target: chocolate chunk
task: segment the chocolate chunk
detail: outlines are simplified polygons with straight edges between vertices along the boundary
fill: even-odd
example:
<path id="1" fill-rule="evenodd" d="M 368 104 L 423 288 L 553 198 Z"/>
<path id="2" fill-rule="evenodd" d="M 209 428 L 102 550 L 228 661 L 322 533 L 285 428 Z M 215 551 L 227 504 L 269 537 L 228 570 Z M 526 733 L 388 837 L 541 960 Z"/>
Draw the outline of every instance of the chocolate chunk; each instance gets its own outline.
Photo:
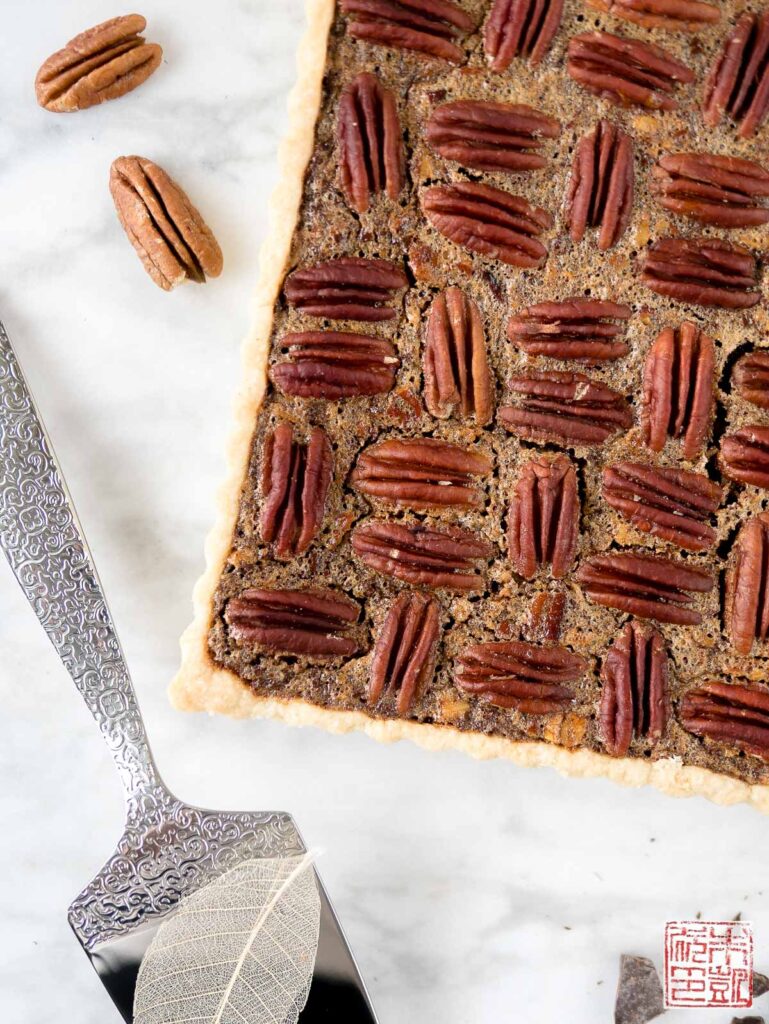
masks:
<path id="1" fill-rule="evenodd" d="M 620 973 L 616 997 L 614 1018 L 615 1024 L 643 1024 L 664 1013 L 663 992 L 661 982 L 652 961 L 645 957 L 629 955 L 622 955 L 620 959 Z"/>
<path id="2" fill-rule="evenodd" d="M 763 974 L 754 971 L 753 978 L 752 996 L 754 1001 L 769 991 L 769 977 Z"/>

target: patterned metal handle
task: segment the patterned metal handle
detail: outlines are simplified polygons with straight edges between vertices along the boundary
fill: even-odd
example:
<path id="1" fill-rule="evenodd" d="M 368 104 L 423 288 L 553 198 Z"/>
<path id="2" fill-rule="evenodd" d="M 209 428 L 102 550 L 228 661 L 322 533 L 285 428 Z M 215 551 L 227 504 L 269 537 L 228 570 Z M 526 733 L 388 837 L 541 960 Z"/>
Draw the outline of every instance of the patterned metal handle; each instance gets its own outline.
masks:
<path id="1" fill-rule="evenodd" d="M 100 728 L 114 758 L 125 788 L 129 811 L 136 810 L 142 793 L 162 787 L 156 771 L 129 674 L 93 563 L 46 434 L 6 332 L 0 322 L 0 542 L 16 578 Z"/>

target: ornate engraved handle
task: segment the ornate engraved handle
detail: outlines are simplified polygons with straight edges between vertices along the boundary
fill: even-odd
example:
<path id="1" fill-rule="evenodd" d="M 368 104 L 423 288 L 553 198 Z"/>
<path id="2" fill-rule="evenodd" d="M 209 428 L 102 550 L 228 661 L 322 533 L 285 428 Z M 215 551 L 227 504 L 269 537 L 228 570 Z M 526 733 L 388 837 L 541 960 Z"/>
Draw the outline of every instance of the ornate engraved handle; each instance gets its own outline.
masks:
<path id="1" fill-rule="evenodd" d="M 130 678 L 93 563 L 46 434 L 6 332 L 0 322 L 0 542 L 16 578 L 100 728 L 121 774 L 130 811 L 137 810 L 142 793 L 162 786 L 155 768 Z"/>

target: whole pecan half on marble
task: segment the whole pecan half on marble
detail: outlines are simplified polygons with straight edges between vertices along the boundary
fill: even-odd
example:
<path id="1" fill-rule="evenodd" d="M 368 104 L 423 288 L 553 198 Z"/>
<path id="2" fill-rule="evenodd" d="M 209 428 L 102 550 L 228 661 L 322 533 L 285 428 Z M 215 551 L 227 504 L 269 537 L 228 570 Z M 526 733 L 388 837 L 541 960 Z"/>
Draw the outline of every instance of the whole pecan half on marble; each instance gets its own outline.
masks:
<path id="1" fill-rule="evenodd" d="M 633 142 L 630 136 L 609 121 L 601 120 L 593 131 L 579 140 L 575 148 L 568 194 L 566 218 L 572 240 L 577 243 L 583 239 L 587 228 L 598 228 L 597 246 L 602 251 L 610 249 L 621 239 L 631 219 L 634 196 L 634 175 Z"/>
<path id="2" fill-rule="evenodd" d="M 628 353 L 628 344 L 620 337 L 625 329 L 625 322 L 631 317 L 631 310 L 628 306 L 604 300 L 577 297 L 567 300 L 543 302 L 523 309 L 508 321 L 507 333 L 509 340 L 528 355 L 545 356 L 556 359 L 593 363 L 620 358 Z"/>
<path id="3" fill-rule="evenodd" d="M 739 654 L 750 655 L 755 642 L 769 640 L 769 513 L 764 512 L 748 519 L 740 529 L 727 572 L 724 615 L 727 631 L 734 648 Z"/>
<path id="4" fill-rule="evenodd" d="M 603 469 L 602 492 L 605 501 L 637 529 L 692 551 L 706 550 L 716 542 L 717 534 L 708 521 L 719 508 L 722 498 L 722 488 L 705 475 L 669 467 L 661 467 L 635 462 L 621 462 Z"/>
<path id="5" fill-rule="evenodd" d="M 748 137 L 762 125 L 769 110 L 769 9 L 758 13 L 744 12 L 738 19 L 732 33 L 726 40 L 720 54 L 716 57 L 705 83 L 703 101 L 703 114 L 706 124 L 713 126 L 718 124 L 726 114 L 739 124 L 738 135 Z"/>
<path id="6" fill-rule="evenodd" d="M 522 628 L 522 634 L 525 640 L 532 643 L 556 643 L 560 637 L 562 622 L 566 605 L 566 594 L 562 591 L 556 592 L 542 592 L 536 595 L 532 601 Z"/>
<path id="7" fill-rule="evenodd" d="M 720 463 L 723 473 L 731 479 L 765 489 L 769 489 L 769 427 L 760 425 L 748 425 L 724 437 L 721 443 Z"/>
<path id="8" fill-rule="evenodd" d="M 563 646 L 540 646 L 512 640 L 471 645 L 463 649 L 457 660 L 454 676 L 457 686 L 466 692 L 480 696 L 490 703 L 503 708 L 511 708 L 526 714 L 540 715 L 563 711 L 573 703 L 575 693 L 567 684 L 578 682 L 586 671 L 587 662 Z"/>
<path id="9" fill-rule="evenodd" d="M 644 618 L 681 625 L 699 625 L 702 620 L 700 613 L 690 607 L 694 600 L 693 594 L 710 592 L 714 582 L 711 574 L 671 558 L 629 552 L 595 555 L 586 560 L 577 571 L 576 577 L 586 595 L 596 603 Z"/>
<path id="10" fill-rule="evenodd" d="M 284 589 L 250 588 L 228 602 L 225 617 L 233 636 L 237 641 L 255 644 L 271 652 L 302 656 L 351 656 L 359 646 L 353 638 L 343 634 L 359 619 L 360 609 L 355 602 L 335 590 L 322 588 L 301 589 Z"/>
<path id="11" fill-rule="evenodd" d="M 351 17 L 347 24 L 347 32 L 354 37 L 370 43 L 398 49 L 411 50 L 456 64 L 464 62 L 464 53 L 455 41 L 475 29 L 475 21 L 455 3 L 445 0 L 340 0 L 340 10 Z"/>
<path id="12" fill-rule="evenodd" d="M 491 545 L 477 537 L 477 533 L 457 527 L 446 527 L 435 529 L 423 524 L 409 524 L 380 520 L 368 520 L 354 529 L 352 536 L 352 548 L 359 559 L 376 572 L 397 578 L 413 585 L 460 591 L 477 591 L 483 588 L 483 577 L 474 571 L 477 561 L 489 559 L 494 551 Z"/>
<path id="13" fill-rule="evenodd" d="M 455 444 L 432 438 L 403 438 L 379 442 L 361 453 L 350 477 L 351 486 L 361 493 L 389 504 L 423 510 L 451 507 L 466 508 L 480 508 L 484 502 L 484 490 L 476 485 L 475 478 L 488 475 L 492 468 L 492 461 L 483 453 L 470 451 Z"/>
<path id="14" fill-rule="evenodd" d="M 632 412 L 624 396 L 606 385 L 580 373 L 545 371 L 518 375 L 509 382 L 518 405 L 507 406 L 499 410 L 499 419 L 508 430 L 531 440 L 575 445 L 596 446 L 602 444 L 615 433 L 632 425 Z"/>
<path id="15" fill-rule="evenodd" d="M 503 71 L 508 68 L 514 57 L 523 56 L 533 65 L 539 64 L 549 49 L 553 39 L 559 28 L 562 16 L 563 0 L 494 0 L 484 31 L 484 45 L 486 54 L 494 71 Z"/>
<path id="16" fill-rule="evenodd" d="M 769 761 L 769 691 L 764 686 L 717 682 L 710 682 L 685 694 L 681 702 L 680 711 L 681 723 L 686 730 L 698 736 L 735 747 L 765 761 Z"/>
<path id="17" fill-rule="evenodd" d="M 392 201 L 396 201 L 405 183 L 405 165 L 401 127 L 395 97 L 392 91 L 381 84 L 375 75 L 364 71 L 346 85 L 340 97 L 337 119 L 337 136 L 341 185 L 348 205 L 360 214 L 369 210 L 372 195 L 384 191 Z"/>
<path id="18" fill-rule="evenodd" d="M 503 103 L 461 100 L 436 107 L 429 118 L 426 129 L 426 138 L 432 148 L 444 158 L 477 170 L 508 173 L 521 173 L 541 169 L 547 165 L 547 159 L 541 152 L 544 140 L 557 138 L 560 133 L 560 122 L 529 106 Z"/>
<path id="19" fill-rule="evenodd" d="M 606 750 L 612 756 L 625 757 L 634 738 L 644 738 L 654 745 L 663 735 L 669 715 L 668 660 L 662 635 L 655 629 L 631 619 L 624 627 L 604 658 L 601 671 L 600 736 Z"/>
<path id="20" fill-rule="evenodd" d="M 454 417 L 464 419 L 474 418 L 478 426 L 486 426 L 493 416 L 494 397 L 492 380 L 488 361 L 483 323 L 477 304 L 458 288 L 451 287 L 434 298 L 428 317 L 423 362 L 425 404 L 431 415 L 443 419 Z"/>
<path id="21" fill-rule="evenodd" d="M 394 319 L 398 314 L 394 304 L 396 293 L 407 287 L 408 281 L 402 269 L 388 260 L 351 257 L 341 257 L 310 266 L 296 269 L 287 276 L 284 286 L 284 293 L 287 303 L 307 315 L 330 319 L 342 319 L 366 322 L 376 322 Z"/>
<path id="22" fill-rule="evenodd" d="M 293 428 L 289 423 L 280 423 L 265 439 L 262 461 L 261 486 L 263 501 L 260 519 L 260 529 L 263 542 L 274 545 L 275 558 L 284 559 L 303 554 L 314 540 L 322 525 L 329 486 L 333 475 L 333 453 L 325 431 L 317 426 L 312 430 L 306 445 L 294 439 Z"/>
<path id="23" fill-rule="evenodd" d="M 552 458 L 540 456 L 525 463 L 516 482 L 508 514 L 508 555 L 517 572 L 526 579 L 532 578 L 542 566 L 549 565 L 553 578 L 563 578 L 571 568 L 575 557 L 579 533 L 580 508 L 576 472 L 570 459 L 560 454 Z"/>
<path id="24" fill-rule="evenodd" d="M 668 238 L 659 239 L 652 245 L 642 262 L 641 280 L 651 290 L 679 301 L 699 305 L 735 309 L 752 307 L 760 301 L 761 293 L 757 288 L 757 261 L 751 250 L 741 245 L 710 237 L 690 238 Z"/>
<path id="25" fill-rule="evenodd" d="M 672 95 L 677 83 L 692 83 L 695 77 L 691 69 L 679 62 L 667 51 L 655 45 L 601 31 L 594 31 L 574 36 L 569 42 L 567 64 L 567 72 L 577 83 L 590 92 L 619 105 L 627 106 L 635 105 L 650 109 L 673 110 L 679 105 Z"/>
<path id="26" fill-rule="evenodd" d="M 440 628 L 440 613 L 437 601 L 432 597 L 422 593 L 403 592 L 392 604 L 385 618 L 374 645 L 369 678 L 368 704 L 375 707 L 383 698 L 394 697 L 396 714 L 403 715 L 408 713 L 413 703 L 429 684 L 434 671 Z"/>
<path id="27" fill-rule="evenodd" d="M 162 49 L 158 44 L 147 44 L 141 34 L 147 25 L 145 19 L 136 13 L 111 19 L 85 31 L 68 42 L 65 47 L 50 56 L 39 69 L 35 81 L 37 102 L 51 112 L 72 112 L 84 109 L 124 95 L 143 83 L 161 65 Z"/>
<path id="28" fill-rule="evenodd" d="M 718 22 L 720 18 L 720 13 L 717 7 L 702 0 L 586 0 L 589 6 L 611 14 L 619 18 L 641 25 L 646 28 L 656 28 L 671 31 L 696 31 Z"/>
<path id="29" fill-rule="evenodd" d="M 433 227 L 451 241 L 469 250 L 501 261 L 512 266 L 528 268 L 541 267 L 547 256 L 547 248 L 537 237 L 552 227 L 553 219 L 547 211 L 531 206 L 527 200 L 501 189 L 474 182 L 460 182 L 450 185 L 440 185 L 427 188 L 420 198 L 422 210 Z"/>
<path id="30" fill-rule="evenodd" d="M 222 254 L 214 235 L 180 186 L 161 168 L 150 160 L 136 156 L 119 157 L 111 164 L 109 186 L 119 220 L 147 272 L 158 286 L 167 291 L 186 281 L 204 283 L 207 277 L 218 277 L 222 269 Z"/>
<path id="31" fill-rule="evenodd" d="M 741 398 L 762 409 L 769 409 L 769 350 L 763 349 L 757 349 L 752 352 L 747 353 L 738 360 L 734 367 L 732 380 L 737 395 Z"/>
<path id="32" fill-rule="evenodd" d="M 663 156 L 651 170 L 651 188 L 661 206 L 674 213 L 704 224 L 728 228 L 758 226 L 769 222 L 769 208 L 761 204 L 761 200 L 769 195 L 769 171 L 754 161 L 706 153 L 682 153 Z"/>
<path id="33" fill-rule="evenodd" d="M 684 458 L 691 461 L 699 457 L 705 449 L 715 404 L 715 348 L 713 340 L 692 323 L 685 322 L 675 329 L 669 327 L 659 335 L 651 347 L 645 361 L 641 413 L 641 427 L 645 443 L 653 452 L 662 452 L 668 437 L 682 440 Z"/>
<path id="34" fill-rule="evenodd" d="M 286 360 L 273 365 L 269 375 L 276 387 L 285 394 L 305 398 L 321 398 L 330 400 L 385 393 L 393 388 L 397 369 L 400 363 L 395 347 L 389 340 L 368 335 L 333 331 L 288 333 L 280 341 L 279 350 L 288 356 Z"/>

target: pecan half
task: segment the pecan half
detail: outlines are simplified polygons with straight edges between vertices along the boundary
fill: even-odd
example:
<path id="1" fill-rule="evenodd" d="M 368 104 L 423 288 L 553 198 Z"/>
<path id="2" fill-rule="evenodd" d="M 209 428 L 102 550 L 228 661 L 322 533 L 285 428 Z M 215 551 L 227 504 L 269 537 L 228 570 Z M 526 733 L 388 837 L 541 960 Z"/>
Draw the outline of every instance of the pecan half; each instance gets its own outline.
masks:
<path id="1" fill-rule="evenodd" d="M 369 208 L 373 193 L 385 192 L 395 202 L 404 185 L 405 173 L 402 133 L 394 94 L 380 83 L 374 74 L 365 72 L 358 75 L 345 87 L 340 98 L 337 119 L 337 135 L 341 184 L 348 205 L 359 213 L 365 213 Z"/>
<path id="2" fill-rule="evenodd" d="M 758 425 L 748 425 L 723 438 L 721 445 L 720 460 L 722 471 L 731 479 L 765 489 L 769 489 L 769 427 Z"/>
<path id="3" fill-rule="evenodd" d="M 654 243 L 643 259 L 641 279 L 651 290 L 679 301 L 700 305 L 735 309 L 752 307 L 760 301 L 761 294 L 757 287 L 757 264 L 754 254 L 746 247 L 714 238 L 663 238 Z"/>
<path id="4" fill-rule="evenodd" d="M 400 715 L 408 714 L 414 700 L 428 684 L 433 675 L 440 628 L 439 606 L 435 599 L 425 594 L 403 592 L 391 605 L 376 640 L 371 663 L 368 696 L 369 705 L 374 706 L 383 698 L 395 696 L 395 710 Z"/>
<path id="5" fill-rule="evenodd" d="M 573 703 L 574 693 L 566 684 L 577 682 L 585 673 L 588 664 L 584 659 L 562 646 L 538 646 L 514 640 L 470 645 L 458 657 L 454 677 L 457 685 L 467 692 L 479 695 L 490 703 L 503 708 L 513 708 L 525 714 L 540 715 L 563 711 Z"/>
<path id="6" fill-rule="evenodd" d="M 368 520 L 354 529 L 352 536 L 352 546 L 355 553 L 365 564 L 377 572 L 403 580 L 414 585 L 462 591 L 477 591 L 483 588 L 483 577 L 473 571 L 477 561 L 489 559 L 493 552 L 491 545 L 479 539 L 476 533 L 456 527 L 448 527 L 438 530 L 423 524 L 408 524 L 377 520 Z"/>
<path id="7" fill-rule="evenodd" d="M 664 732 L 669 714 L 668 659 L 663 639 L 657 630 L 632 620 L 626 624 L 604 659 L 601 672 L 600 737 L 608 753 L 617 757 L 625 757 L 634 737 L 648 739 L 654 746 Z"/>
<path id="8" fill-rule="evenodd" d="M 486 426 L 492 419 L 494 398 L 482 318 L 476 303 L 456 287 L 450 287 L 433 301 L 428 318 L 423 363 L 425 404 L 431 415 L 443 419 L 454 416 L 465 420 L 473 416 L 478 426 Z"/>
<path id="9" fill-rule="evenodd" d="M 716 532 L 708 523 L 708 519 L 718 510 L 722 497 L 722 488 L 705 475 L 670 467 L 657 467 L 637 462 L 622 462 L 603 469 L 602 490 L 604 499 L 637 529 L 692 551 L 706 550 L 718 539 Z"/>
<path id="10" fill-rule="evenodd" d="M 253 588 L 228 601 L 225 618 L 235 639 L 241 642 L 253 643 L 268 651 L 296 655 L 319 656 L 350 656 L 359 648 L 354 638 L 343 635 L 358 618 L 360 613 L 359 606 L 344 595 L 331 589 L 315 588 L 306 590 Z"/>
<path id="11" fill-rule="evenodd" d="M 553 593 L 545 592 L 537 594 L 530 605 L 522 631 L 525 640 L 534 643 L 556 643 L 560 637 L 562 621 L 566 604 L 566 595 L 561 591 Z"/>
<path id="12" fill-rule="evenodd" d="M 581 373 L 549 371 L 514 376 L 509 384 L 520 404 L 499 409 L 499 417 L 504 426 L 512 432 L 535 441 L 552 441 L 558 443 L 593 446 L 602 444 L 615 433 L 632 425 L 632 412 L 626 400 L 620 393 Z"/>
<path id="13" fill-rule="evenodd" d="M 373 322 L 394 319 L 398 313 L 393 304 L 396 292 L 406 287 L 408 281 L 402 269 L 387 260 L 343 257 L 295 270 L 287 276 L 284 286 L 284 293 L 287 303 L 307 315 L 325 318 Z"/>
<path id="14" fill-rule="evenodd" d="M 650 28 L 657 28 L 672 31 L 696 31 L 720 21 L 720 13 L 717 7 L 702 0 L 586 0 L 589 6 L 611 14 L 619 18 Z"/>
<path id="15" fill-rule="evenodd" d="M 572 462 L 565 455 L 558 455 L 553 458 L 542 456 L 530 460 L 524 465 L 516 483 L 508 514 L 508 554 L 517 572 L 525 578 L 532 578 L 542 566 L 549 565 L 554 578 L 564 577 L 573 564 L 579 535 L 579 517 L 580 509 L 576 473 Z"/>
<path id="16" fill-rule="evenodd" d="M 412 50 L 456 64 L 464 62 L 464 53 L 454 40 L 475 29 L 474 20 L 456 4 L 447 0 L 339 0 L 342 12 L 352 16 L 347 25 L 347 32 L 354 37 L 368 42 L 398 49 Z"/>
<path id="17" fill-rule="evenodd" d="M 769 209 L 759 201 L 769 194 L 769 171 L 754 161 L 706 153 L 682 153 L 663 156 L 651 170 L 651 188 L 664 208 L 689 219 L 705 224 L 729 228 L 757 226 L 769 222 Z"/>
<path id="18" fill-rule="evenodd" d="M 518 267 L 540 267 L 547 257 L 547 249 L 538 236 L 553 226 L 552 216 L 541 208 L 533 207 L 524 199 L 497 188 L 473 182 L 459 182 L 452 185 L 433 186 L 425 190 L 421 197 L 421 206 L 427 218 L 436 230 L 453 242 L 470 250 Z"/>
<path id="19" fill-rule="evenodd" d="M 619 337 L 625 330 L 624 322 L 632 316 L 630 307 L 608 301 L 584 298 L 575 298 L 559 301 L 545 302 L 525 308 L 509 320 L 507 331 L 509 340 L 529 355 L 540 355 L 563 360 L 576 360 L 592 363 L 615 359 L 625 355 L 629 350 L 626 342 Z"/>
<path id="20" fill-rule="evenodd" d="M 593 131 L 579 140 L 575 148 L 567 204 L 566 218 L 572 240 L 576 243 L 581 241 L 588 227 L 598 229 L 597 247 L 603 251 L 613 248 L 623 235 L 631 219 L 634 194 L 633 142 L 630 136 L 609 121 L 601 120 Z"/>
<path id="21" fill-rule="evenodd" d="M 163 169 L 149 160 L 136 156 L 116 158 L 110 169 L 110 190 L 120 222 L 146 270 L 156 284 L 164 290 L 169 290 L 186 281 L 204 283 L 207 277 L 218 277 L 222 269 L 222 253 L 214 236 L 183 190 Z"/>
<path id="22" fill-rule="evenodd" d="M 260 528 L 263 541 L 273 545 L 276 558 L 288 558 L 304 553 L 317 535 L 323 522 L 327 493 L 333 474 L 333 453 L 325 431 L 317 427 L 311 431 L 308 444 L 304 445 L 294 439 L 292 425 L 282 422 L 265 439 L 262 465 L 261 484 L 263 503 L 260 519 Z"/>
<path id="23" fill-rule="evenodd" d="M 726 40 L 720 54 L 716 57 L 705 83 L 703 101 L 703 114 L 706 124 L 716 126 L 726 114 L 739 123 L 738 135 L 748 137 L 762 125 L 769 109 L 769 9 L 757 14 L 745 11 L 738 19 L 733 32 Z"/>
<path id="24" fill-rule="evenodd" d="M 769 350 L 761 350 L 757 349 L 741 357 L 735 365 L 733 373 L 733 383 L 739 397 L 763 409 L 769 409 Z"/>
<path id="25" fill-rule="evenodd" d="M 284 394 L 307 398 L 335 399 L 384 393 L 392 389 L 400 362 L 393 344 L 388 340 L 367 335 L 332 331 L 289 333 L 281 339 L 280 349 L 288 355 L 288 359 L 273 366 L 269 374 L 273 382 Z"/>
<path id="26" fill-rule="evenodd" d="M 645 363 L 641 414 L 641 426 L 645 443 L 652 451 L 662 452 L 668 436 L 683 441 L 683 456 L 690 461 L 696 459 L 705 449 L 714 409 L 715 363 L 715 348 L 713 340 L 692 323 L 684 322 L 678 329 L 668 328 L 661 333 L 651 347 Z"/>
<path id="27" fill-rule="evenodd" d="M 568 49 L 567 70 L 570 76 L 586 90 L 619 105 L 635 105 L 650 109 L 673 110 L 679 105 L 672 95 L 677 83 L 692 83 L 695 76 L 690 69 L 673 58 L 669 52 L 655 45 L 601 31 L 595 31 L 574 36 L 570 41 Z"/>
<path id="28" fill-rule="evenodd" d="M 769 513 L 764 512 L 749 519 L 741 527 L 727 574 L 725 610 L 725 620 L 730 638 L 735 650 L 741 654 L 747 655 L 751 653 L 755 641 L 769 640 Z"/>
<path id="29" fill-rule="evenodd" d="M 695 601 L 691 593 L 705 593 L 713 588 L 713 579 L 711 574 L 670 558 L 627 552 L 623 553 L 594 555 L 581 565 L 576 576 L 586 595 L 596 603 L 645 618 L 682 625 L 699 625 L 702 620 L 701 615 L 689 606 Z"/>
<path id="30" fill-rule="evenodd" d="M 493 70 L 504 71 L 515 56 L 523 56 L 536 66 L 546 54 L 555 35 L 559 28 L 562 16 L 563 0 L 494 0 L 484 31 L 484 48 Z"/>
<path id="31" fill-rule="evenodd" d="M 39 69 L 34 83 L 38 104 L 51 112 L 71 112 L 88 108 L 105 101 L 117 98 L 131 91 L 145 81 L 161 65 L 162 49 L 158 44 L 147 44 L 141 34 L 147 25 L 145 19 L 136 13 L 111 19 L 85 31 L 68 42 L 65 47 L 50 56 Z"/>
<path id="32" fill-rule="evenodd" d="M 736 747 L 765 761 L 769 761 L 769 691 L 763 686 L 713 682 L 685 694 L 681 702 L 680 713 L 681 723 L 687 731 L 699 736 Z"/>
<path id="33" fill-rule="evenodd" d="M 484 491 L 475 485 L 473 478 L 488 474 L 492 468 L 492 460 L 479 452 L 472 452 L 451 443 L 431 438 L 407 438 L 388 440 L 375 444 L 360 455 L 350 478 L 352 487 L 362 493 L 390 504 L 422 510 L 447 507 L 474 508 L 481 507 L 484 502 Z"/>
<path id="34" fill-rule="evenodd" d="M 434 109 L 427 123 L 426 137 L 432 148 L 444 158 L 478 170 L 521 173 L 541 169 L 547 165 L 547 159 L 540 153 L 545 139 L 557 138 L 560 133 L 560 125 L 558 121 L 529 106 L 492 102 L 463 100 L 442 105 Z"/>

